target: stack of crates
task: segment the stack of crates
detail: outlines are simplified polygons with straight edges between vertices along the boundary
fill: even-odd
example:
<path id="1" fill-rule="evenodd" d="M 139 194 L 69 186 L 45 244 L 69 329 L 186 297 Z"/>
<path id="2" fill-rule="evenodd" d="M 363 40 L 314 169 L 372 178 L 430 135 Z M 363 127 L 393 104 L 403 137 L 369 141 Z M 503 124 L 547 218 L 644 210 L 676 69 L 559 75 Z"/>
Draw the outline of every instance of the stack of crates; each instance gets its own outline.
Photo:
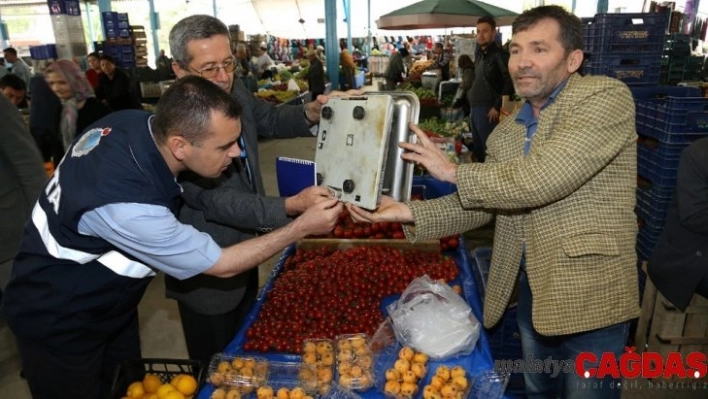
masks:
<path id="1" fill-rule="evenodd" d="M 702 56 L 691 56 L 691 37 L 686 34 L 671 34 L 666 37 L 661 67 L 660 83 L 674 85 L 683 81 L 693 81 L 702 80 L 702 69 L 704 60 Z"/>
<path id="2" fill-rule="evenodd" d="M 673 199 L 676 186 L 679 161 L 683 149 L 698 138 L 708 136 L 708 98 L 701 97 L 700 89 L 695 87 L 673 86 L 659 86 L 648 88 L 632 88 L 636 106 L 636 124 L 638 136 L 637 159 L 638 180 L 636 213 L 638 217 L 639 229 L 637 240 L 637 250 L 640 260 L 648 260 L 658 240 L 665 223 L 668 208 Z"/>
<path id="3" fill-rule="evenodd" d="M 31 59 L 36 61 L 43 60 L 54 60 L 58 58 L 57 50 L 55 44 L 46 44 L 44 45 L 30 46 L 30 55 Z"/>
<path id="4" fill-rule="evenodd" d="M 79 0 L 48 0 L 47 3 L 50 13 L 50 17 L 55 39 L 55 48 L 56 58 L 69 59 L 86 55 L 87 49 L 84 34 L 83 23 L 81 18 Z"/>
<path id="5" fill-rule="evenodd" d="M 667 12 L 662 13 L 632 13 L 596 14 L 594 18 L 583 19 L 583 29 L 584 43 L 587 61 L 582 69 L 586 75 L 604 75 L 616 78 L 631 86 L 644 85 L 658 85 L 661 66 L 661 58 L 669 16 Z"/>
<path id="6" fill-rule="evenodd" d="M 523 359 L 520 332 L 517 321 L 517 308 L 516 303 L 512 303 L 506 311 L 502 319 L 496 326 L 489 330 L 485 329 L 488 339 L 494 360 L 512 360 Z M 472 251 L 471 267 L 475 285 L 478 291 L 477 293 L 483 305 L 484 302 L 487 282 L 491 261 L 492 249 L 487 247 L 481 247 Z M 505 397 L 524 397 L 524 377 L 522 373 L 512 373 L 507 388 Z"/>
<path id="7" fill-rule="evenodd" d="M 136 63 L 136 56 L 134 44 L 131 34 L 131 30 L 127 13 L 107 12 L 103 12 L 102 16 L 105 42 L 102 44 L 103 54 L 109 55 L 116 61 L 116 65 L 123 68 L 128 68 L 135 67 Z"/>

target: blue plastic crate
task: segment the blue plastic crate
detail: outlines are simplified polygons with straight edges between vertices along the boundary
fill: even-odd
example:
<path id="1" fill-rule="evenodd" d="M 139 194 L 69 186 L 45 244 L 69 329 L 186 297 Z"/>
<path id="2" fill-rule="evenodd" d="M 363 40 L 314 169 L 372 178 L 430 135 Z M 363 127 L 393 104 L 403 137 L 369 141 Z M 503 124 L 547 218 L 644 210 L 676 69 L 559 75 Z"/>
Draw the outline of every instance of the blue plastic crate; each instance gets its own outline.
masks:
<path id="1" fill-rule="evenodd" d="M 682 152 L 687 145 L 681 143 L 677 144 L 673 143 L 662 143 L 648 137 L 641 135 L 643 133 L 638 131 L 640 134 L 637 144 L 638 163 L 647 162 L 660 165 L 671 168 L 677 168 Z"/>
<path id="2" fill-rule="evenodd" d="M 595 54 L 626 53 L 660 55 L 664 47 L 665 34 L 668 23 L 668 13 L 615 13 L 613 14 L 596 14 L 593 19 L 583 19 L 584 27 L 583 32 L 584 36 L 585 52 Z"/>
<path id="3" fill-rule="evenodd" d="M 686 98 L 672 97 L 668 97 L 664 103 L 657 105 L 654 120 L 654 130 L 656 134 L 665 133 L 665 139 L 669 139 L 673 136 L 680 136 L 684 140 L 661 140 L 661 138 L 655 137 L 661 141 L 686 143 L 696 139 L 696 138 L 708 135 L 708 98 L 700 97 Z"/>
<path id="4" fill-rule="evenodd" d="M 629 85 L 658 85 L 661 67 L 659 55 L 649 55 L 633 54 L 629 54 L 614 54 L 610 55 L 602 54 L 593 54 L 585 65 L 583 70 L 588 75 L 606 75 L 620 80 Z"/>
<path id="5" fill-rule="evenodd" d="M 677 166 L 672 167 L 650 162 L 642 162 L 637 164 L 637 170 L 639 175 L 646 178 L 654 184 L 665 186 L 671 186 L 676 184 L 677 178 L 677 173 L 678 169 Z"/>
<path id="6" fill-rule="evenodd" d="M 523 358 L 520 333 L 517 321 L 517 308 L 515 303 L 507 309 L 502 318 L 496 326 L 490 329 L 485 329 L 494 360 L 505 360 L 510 359 L 514 360 Z M 481 300 L 483 305 L 491 260 L 492 249 L 488 247 L 481 247 L 472 251 L 472 259 L 470 263 L 473 278 L 478 292 L 478 296 Z M 509 382 L 506 394 L 523 394 L 525 385 L 522 373 L 511 373 Z"/>
<path id="7" fill-rule="evenodd" d="M 57 59 L 59 58 L 57 52 L 56 44 L 46 44 L 45 47 L 47 51 L 48 55 L 48 58 L 53 59 Z"/>
<path id="8" fill-rule="evenodd" d="M 655 201 L 659 201 L 663 203 L 667 203 L 671 201 L 675 195 L 676 185 L 661 185 L 653 182 L 642 176 L 638 176 L 637 183 L 637 191 L 642 193 L 642 195 L 646 195 Z"/>
<path id="9" fill-rule="evenodd" d="M 656 204 L 649 198 L 640 196 L 638 192 L 637 199 L 637 203 L 635 209 L 636 216 L 644 223 L 642 224 L 653 229 L 660 229 L 664 227 L 665 221 L 667 216 L 669 203 L 663 204 Z"/>
<path id="10" fill-rule="evenodd" d="M 425 186 L 425 199 L 433 199 L 448 195 L 453 193 L 457 191 L 456 185 L 449 183 L 440 181 L 436 179 L 429 175 L 424 175 L 420 176 L 414 176 L 412 184 Z"/>
<path id="11" fill-rule="evenodd" d="M 637 242 L 642 242 L 648 246 L 652 250 L 653 250 L 660 237 L 663 228 L 653 228 L 647 225 L 641 225 L 639 229 L 637 240 Z"/>
<path id="12" fill-rule="evenodd" d="M 117 29 L 118 27 L 118 14 L 117 12 L 107 11 L 103 11 L 101 17 L 102 17 L 103 25 L 104 29 Z"/>
<path id="13" fill-rule="evenodd" d="M 486 247 L 475 248 L 472 254 L 475 263 L 472 268 L 472 272 L 478 292 L 478 296 L 483 302 L 485 297 L 487 280 L 488 280 L 489 267 L 491 259 L 492 248 Z"/>
<path id="14" fill-rule="evenodd" d="M 637 241 L 636 248 L 638 259 L 643 260 L 649 260 L 653 251 L 654 245 L 651 245 L 644 241 L 638 239 Z"/>
<path id="15" fill-rule="evenodd" d="M 701 97 L 700 89 L 695 87 L 673 86 L 659 86 L 646 88 L 631 88 L 639 115 L 643 115 L 642 120 L 638 122 L 638 128 L 643 129 L 642 134 L 664 143 L 687 144 L 701 137 L 708 136 L 708 98 Z"/>

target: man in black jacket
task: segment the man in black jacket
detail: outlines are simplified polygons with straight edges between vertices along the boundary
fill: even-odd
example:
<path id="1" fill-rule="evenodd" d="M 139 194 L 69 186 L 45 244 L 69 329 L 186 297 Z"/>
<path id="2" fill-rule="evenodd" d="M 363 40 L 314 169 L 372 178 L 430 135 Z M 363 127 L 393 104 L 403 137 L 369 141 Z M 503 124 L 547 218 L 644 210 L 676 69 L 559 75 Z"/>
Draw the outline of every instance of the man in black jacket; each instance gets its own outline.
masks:
<path id="1" fill-rule="evenodd" d="M 499 117 L 502 104 L 502 95 L 512 95 L 514 91 L 507 65 L 509 57 L 494 40 L 496 32 L 496 21 L 490 17 L 481 17 L 477 23 L 477 47 L 475 55 L 475 79 L 470 90 L 470 103 L 471 121 L 470 125 L 473 136 L 473 152 L 478 162 L 485 162 L 486 142 L 489 136 L 499 122 Z"/>
<path id="2" fill-rule="evenodd" d="M 179 220 L 207 233 L 218 243 L 238 243 L 285 225 L 311 205 L 327 200 L 329 193 L 326 188 L 314 186 L 304 190 L 296 196 L 286 198 L 266 196 L 260 169 L 258 139 L 312 137 L 311 127 L 318 122 L 322 105 L 327 99 L 322 96 L 305 105 L 275 105 L 254 96 L 233 73 L 237 62 L 231 53 L 228 27 L 216 18 L 206 15 L 191 15 L 174 25 L 170 33 L 170 51 L 173 57 L 173 69 L 179 80 L 188 75 L 200 75 L 216 84 L 238 101 L 243 109 L 241 117 L 242 131 L 240 146 L 242 154 L 218 179 L 208 179 L 185 175 L 181 176 L 184 204 L 180 209 Z M 258 269 L 254 268 L 227 279 L 220 279 L 202 274 L 183 280 L 165 276 L 167 296 L 177 300 L 189 356 L 194 359 L 207 360 L 215 353 L 223 350 L 233 339 L 254 303 L 258 290 Z"/>
<path id="3" fill-rule="evenodd" d="M 708 298 L 708 261 L 703 257 L 708 255 L 708 137 L 694 142 L 682 152 L 678 169 L 676 194 L 668 210 L 665 227 L 648 264 L 648 275 L 659 291 L 680 310 L 686 310 L 695 292 Z"/>

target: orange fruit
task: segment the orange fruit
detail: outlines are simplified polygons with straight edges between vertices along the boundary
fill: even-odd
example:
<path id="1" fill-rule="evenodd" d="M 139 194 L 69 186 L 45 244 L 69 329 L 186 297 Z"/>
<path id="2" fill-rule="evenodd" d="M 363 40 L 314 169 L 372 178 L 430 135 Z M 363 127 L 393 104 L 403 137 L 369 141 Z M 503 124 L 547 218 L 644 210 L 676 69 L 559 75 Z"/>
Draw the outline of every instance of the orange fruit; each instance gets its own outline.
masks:
<path id="1" fill-rule="evenodd" d="M 167 393 L 163 399 L 186 399 L 186 398 L 181 392 L 177 391 L 171 391 Z"/>
<path id="2" fill-rule="evenodd" d="M 165 399 L 167 394 L 172 391 L 176 391 L 176 388 L 170 384 L 164 384 L 159 387 L 157 391 L 157 395 L 159 399 Z"/>
<path id="3" fill-rule="evenodd" d="M 134 382 L 130 384 L 127 390 L 127 396 L 131 398 L 137 398 L 142 399 L 145 393 L 142 383 L 142 382 L 137 381 L 139 382 Z"/>
<path id="4" fill-rule="evenodd" d="M 142 382 L 144 389 L 146 393 L 156 393 L 158 389 L 162 384 L 162 383 L 158 376 L 151 374 L 146 374 Z"/>
<path id="5" fill-rule="evenodd" d="M 186 396 L 191 396 L 196 392 L 197 386 L 197 381 L 193 376 L 184 374 L 186 375 L 181 375 L 177 377 L 176 385 L 175 386 L 179 392 Z"/>
<path id="6" fill-rule="evenodd" d="M 171 386 L 177 387 L 178 383 L 178 382 L 183 376 L 183 374 L 180 374 L 176 376 L 170 381 Z"/>

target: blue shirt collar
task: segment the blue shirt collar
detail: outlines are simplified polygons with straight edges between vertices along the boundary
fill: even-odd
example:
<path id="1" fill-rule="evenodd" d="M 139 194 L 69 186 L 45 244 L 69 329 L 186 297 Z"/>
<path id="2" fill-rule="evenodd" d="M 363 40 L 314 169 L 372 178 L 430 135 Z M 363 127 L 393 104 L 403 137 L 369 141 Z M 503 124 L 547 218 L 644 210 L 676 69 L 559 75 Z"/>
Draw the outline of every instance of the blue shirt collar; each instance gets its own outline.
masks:
<path id="1" fill-rule="evenodd" d="M 532 124 L 537 122 L 537 118 L 534 117 L 533 108 L 529 102 L 525 101 L 515 119 L 516 122 L 523 125 L 527 127 Z M 556 98 L 566 85 L 568 80 L 566 79 L 558 85 L 550 95 L 547 102 L 540 108 L 543 110 L 552 104 Z"/>

